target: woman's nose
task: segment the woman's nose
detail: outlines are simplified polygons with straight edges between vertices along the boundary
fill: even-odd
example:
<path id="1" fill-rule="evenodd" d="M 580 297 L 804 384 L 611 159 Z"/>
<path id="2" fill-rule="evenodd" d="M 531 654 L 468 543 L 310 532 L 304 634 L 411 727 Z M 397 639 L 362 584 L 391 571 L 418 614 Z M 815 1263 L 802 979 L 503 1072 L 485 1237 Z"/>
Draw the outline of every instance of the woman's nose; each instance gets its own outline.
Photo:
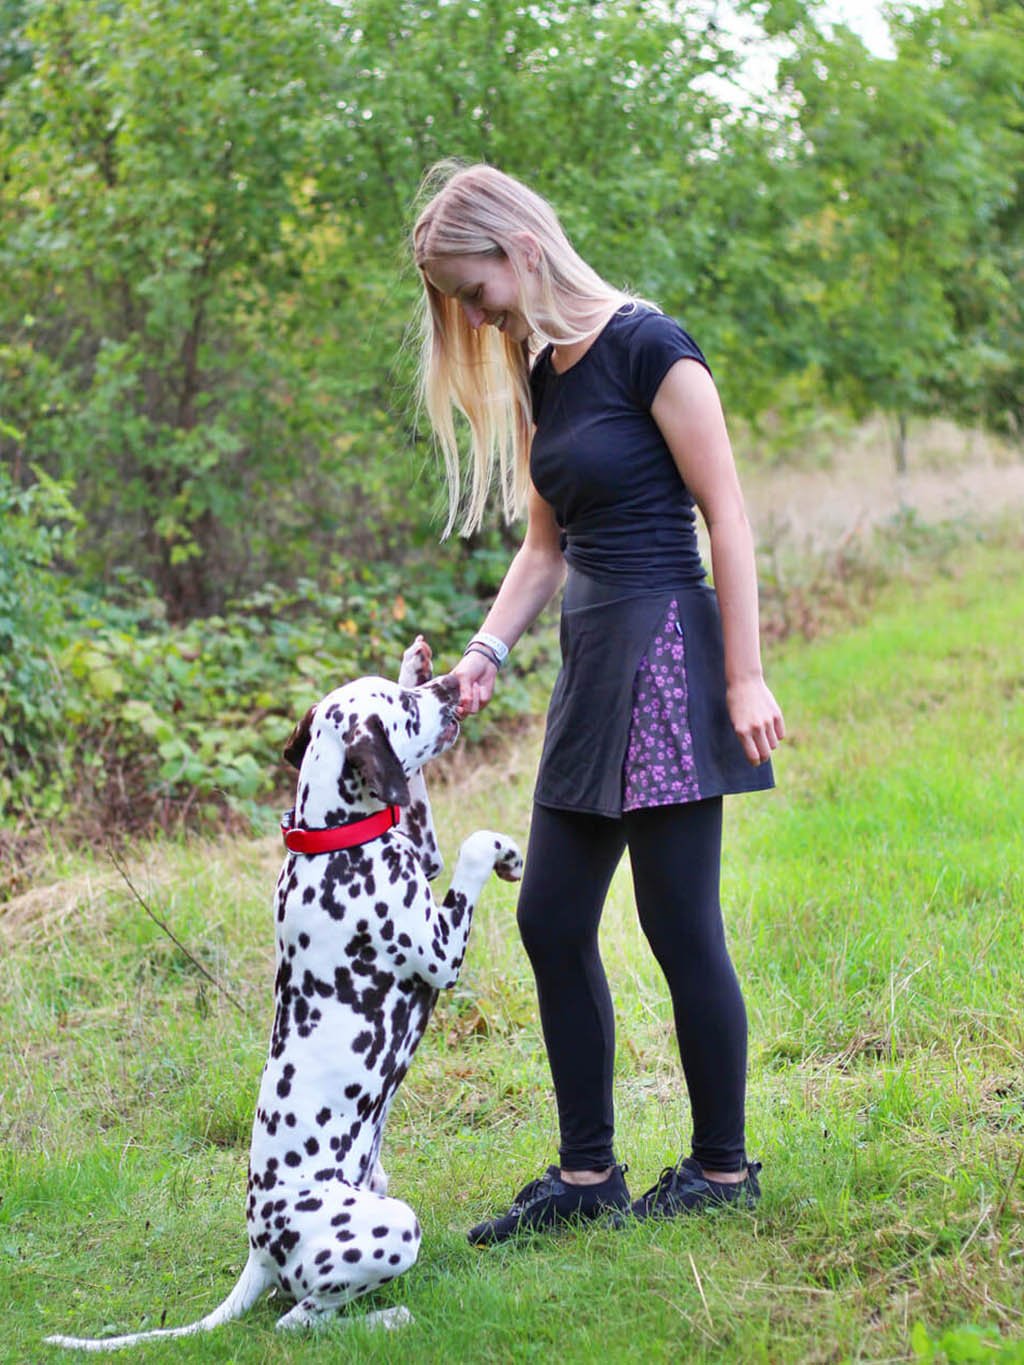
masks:
<path id="1" fill-rule="evenodd" d="M 484 311 L 478 307 L 468 303 L 464 303 L 463 308 L 469 324 L 473 329 L 478 329 L 486 320 Z"/>

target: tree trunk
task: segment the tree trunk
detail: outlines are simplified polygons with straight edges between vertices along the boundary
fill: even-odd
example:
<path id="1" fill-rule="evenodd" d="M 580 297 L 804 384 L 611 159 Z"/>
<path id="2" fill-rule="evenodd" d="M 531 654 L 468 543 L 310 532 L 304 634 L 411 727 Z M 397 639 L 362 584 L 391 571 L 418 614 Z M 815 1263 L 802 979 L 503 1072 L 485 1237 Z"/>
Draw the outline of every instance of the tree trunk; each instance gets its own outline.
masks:
<path id="1" fill-rule="evenodd" d="M 908 472 L 907 451 L 907 419 L 906 414 L 901 412 L 897 418 L 896 434 L 894 440 L 894 452 L 896 472 L 901 476 Z"/>

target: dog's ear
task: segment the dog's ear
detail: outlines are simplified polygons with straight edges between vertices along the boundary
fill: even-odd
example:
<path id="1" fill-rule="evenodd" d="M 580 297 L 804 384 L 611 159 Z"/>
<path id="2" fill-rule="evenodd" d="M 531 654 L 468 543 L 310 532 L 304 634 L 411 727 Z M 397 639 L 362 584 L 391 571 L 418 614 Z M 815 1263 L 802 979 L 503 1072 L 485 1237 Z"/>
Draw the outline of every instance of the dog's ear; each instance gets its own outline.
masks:
<path id="1" fill-rule="evenodd" d="M 300 768 L 302 760 L 310 741 L 312 721 L 316 710 L 316 705 L 310 707 L 300 722 L 297 724 L 283 750 L 283 758 L 296 769 Z"/>
<path id="2" fill-rule="evenodd" d="M 359 771 L 373 795 L 390 805 L 407 806 L 410 802 L 410 793 L 405 773 L 388 737 L 385 727 L 377 715 L 371 715 L 360 733 L 347 748 L 347 758 Z"/>

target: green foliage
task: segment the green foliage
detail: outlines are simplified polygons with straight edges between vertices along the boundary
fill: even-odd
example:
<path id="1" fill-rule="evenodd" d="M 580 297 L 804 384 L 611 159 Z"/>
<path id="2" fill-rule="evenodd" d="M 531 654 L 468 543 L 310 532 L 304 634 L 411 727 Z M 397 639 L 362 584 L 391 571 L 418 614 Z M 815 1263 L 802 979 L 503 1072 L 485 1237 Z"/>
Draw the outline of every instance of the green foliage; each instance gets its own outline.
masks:
<path id="1" fill-rule="evenodd" d="M 410 426 L 412 358 L 404 337 L 419 287 L 402 242 L 424 168 L 443 155 L 489 159 L 524 177 L 553 199 L 580 249 L 600 270 L 677 312 L 708 351 L 730 412 L 770 428 L 786 395 L 907 415 L 936 408 L 1010 430 L 1021 430 L 1021 8 L 1007 0 L 961 0 L 892 12 L 896 59 L 875 58 L 846 29 L 826 30 L 811 0 L 751 0 L 739 8 L 787 53 L 776 91 L 744 94 L 743 43 L 683 3 L 640 5 L 622 0 L 519 6 L 504 0 L 350 0 L 328 5 L 171 0 L 5 0 L 0 6 L 0 272 L 1 455 L 18 472 L 33 463 L 73 488 L 83 520 L 78 565 L 88 582 L 113 582 L 124 567 L 153 581 L 174 619 L 208 614 L 265 583 L 317 578 L 334 557 L 396 561 L 436 537 L 438 483 Z"/>
<path id="2" fill-rule="evenodd" d="M 3 542 L 1 566 L 13 563 L 15 572 L 0 574 L 0 641 L 11 646 L 4 653 L 8 711 L 0 714 L 0 733 L 16 737 L 0 764 L 0 809 L 13 810 L 16 801 L 28 819 L 73 808 L 76 819 L 128 830 L 150 825 L 207 824 L 227 810 L 252 816 L 258 803 L 289 789 L 294 777 L 279 759 L 286 739 L 307 708 L 332 688 L 363 674 L 396 675 L 403 651 L 418 632 L 430 639 L 439 670 L 454 663 L 480 618 L 479 579 L 487 580 L 493 567 L 486 549 L 470 560 L 460 586 L 446 566 L 429 561 L 410 567 L 336 565 L 320 585 L 305 579 L 289 590 L 271 585 L 229 605 L 222 615 L 169 624 L 160 600 L 132 582 L 125 601 L 56 594 L 53 574 L 45 570 L 61 531 L 38 519 L 67 509 L 62 490 L 46 482 L 8 502 L 24 509 Z M 535 711 L 550 683 L 556 647 L 549 635 L 541 632 L 519 649 L 485 721 L 472 727 L 471 740 L 485 739 L 510 718 Z M 45 569 L 27 592 L 28 575 Z"/>
<path id="3" fill-rule="evenodd" d="M 928 14 L 907 17 L 903 47 L 909 60 L 932 67 L 946 103 L 972 143 L 974 159 L 986 163 L 991 170 L 970 207 L 970 222 L 961 258 L 943 279 L 959 342 L 956 361 L 931 379 L 932 399 L 947 412 L 1024 438 L 1024 367 L 1021 343 L 1024 289 L 1024 105 L 1019 76 L 1024 62 L 1024 10 L 1012 0 L 951 0 Z"/>
<path id="4" fill-rule="evenodd" d="M 263 581 L 315 574 L 340 537 L 379 559 L 430 533 L 434 488 L 411 490 L 419 459 L 405 423 L 409 376 L 401 341 L 419 284 L 400 262 L 408 208 L 426 164 L 444 153 L 489 157 L 529 176 L 564 202 L 570 224 L 604 264 L 648 282 L 674 268 L 672 244 L 658 213 L 678 192 L 678 162 L 665 148 L 706 141 L 714 103 L 688 83 L 719 60 L 706 35 L 691 32 L 673 11 L 637 18 L 633 5 L 609 4 L 595 26 L 592 5 L 575 0 L 555 14 L 499 4 L 425 7 L 398 0 L 318 6 L 214 0 L 198 8 L 182 0 L 70 0 L 31 8 L 24 33 L 33 68 L 3 95 L 0 267 L 14 286 L 0 307 L 0 328 L 51 382 L 14 398 L 25 410 L 15 454 L 75 480 L 88 521 L 89 571 L 127 563 L 151 578 L 174 615 L 204 613 Z M 548 136 L 550 110 L 559 107 L 587 108 L 570 153 Z"/>
<path id="5" fill-rule="evenodd" d="M 1007 1343 L 1003 1341 L 997 1328 L 988 1329 L 972 1324 L 953 1327 L 941 1332 L 937 1337 L 932 1337 L 923 1323 L 918 1322 L 911 1331 L 911 1344 L 915 1359 L 931 1364 L 940 1362 L 944 1365 L 966 1365 L 970 1362 L 990 1362 L 994 1365 L 1020 1365 L 1024 1360 L 1024 1343 Z"/>
<path id="6" fill-rule="evenodd" d="M 98 5 L 89 0 L 35 7 L 26 32 L 32 53 L 32 75 L 12 84 L 4 100 L 3 270 L 15 284 L 4 307 L 6 329 L 37 374 L 48 362 L 53 382 L 33 395 L 14 389 L 25 411 L 19 450 L 78 482 L 94 549 L 106 562 L 131 563 L 154 578 L 173 611 L 196 612 L 224 600 L 217 574 L 229 558 L 250 554 L 261 569 L 312 567 L 304 536 L 324 513 L 315 494 L 324 455 L 331 455 L 346 404 L 329 371 L 319 372 L 316 327 L 324 312 L 319 280 L 304 275 L 325 215 L 312 179 L 327 155 L 337 92 L 325 9 L 270 0 L 255 7 L 222 0 L 204 6 L 148 0 Z M 258 527 L 251 524 L 256 499 L 266 506 Z"/>
<path id="7" fill-rule="evenodd" d="M 25 490 L 17 486 L 0 463 L 0 727 L 0 810 L 15 810 L 31 805 L 39 815 L 53 811 L 62 800 L 61 777 L 68 763 L 68 746 L 64 730 L 66 694 L 58 656 L 69 635 L 65 614 L 68 598 L 67 583 L 58 566 L 72 554 L 75 533 L 80 520 L 71 502 L 70 489 L 36 470 L 37 480 Z"/>
<path id="8" fill-rule="evenodd" d="M 810 208 L 801 225 L 808 270 L 818 281 L 816 351 L 828 391 L 864 413 L 878 408 L 903 415 L 943 409 L 1009 429 L 1018 427 L 1019 401 L 1007 384 L 1016 366 L 1005 350 L 1011 336 L 1020 336 L 1020 214 L 1007 208 L 1019 200 L 1022 168 L 1019 73 L 1024 56 L 1024 26 L 1019 5 L 985 5 L 982 0 L 950 0 L 925 12 L 908 7 L 894 19 L 896 59 L 874 57 L 850 31 L 839 28 L 830 38 L 806 25 L 791 57 L 782 64 L 781 79 L 793 102 L 794 145 L 804 170 L 804 204 Z"/>

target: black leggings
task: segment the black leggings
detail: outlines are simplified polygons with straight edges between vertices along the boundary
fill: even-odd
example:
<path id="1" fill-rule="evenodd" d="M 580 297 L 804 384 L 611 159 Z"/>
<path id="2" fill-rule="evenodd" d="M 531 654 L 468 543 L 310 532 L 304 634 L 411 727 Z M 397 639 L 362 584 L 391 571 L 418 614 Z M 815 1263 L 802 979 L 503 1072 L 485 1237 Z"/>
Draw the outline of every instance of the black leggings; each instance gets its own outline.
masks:
<path id="1" fill-rule="evenodd" d="M 628 846 L 640 924 L 668 981 L 693 1124 L 692 1154 L 710 1171 L 740 1171 L 745 1168 L 744 1121 L 747 1027 L 742 994 L 726 948 L 719 899 L 722 799 L 716 798 L 625 813 L 620 820 L 535 806 L 518 911 L 519 928 L 536 977 L 542 1026 L 558 1104 L 561 1166 L 569 1170 L 601 1169 L 614 1163 L 612 1086 L 615 1038 L 612 1002 L 598 948 L 598 926 L 610 881 L 624 849 Z"/>

